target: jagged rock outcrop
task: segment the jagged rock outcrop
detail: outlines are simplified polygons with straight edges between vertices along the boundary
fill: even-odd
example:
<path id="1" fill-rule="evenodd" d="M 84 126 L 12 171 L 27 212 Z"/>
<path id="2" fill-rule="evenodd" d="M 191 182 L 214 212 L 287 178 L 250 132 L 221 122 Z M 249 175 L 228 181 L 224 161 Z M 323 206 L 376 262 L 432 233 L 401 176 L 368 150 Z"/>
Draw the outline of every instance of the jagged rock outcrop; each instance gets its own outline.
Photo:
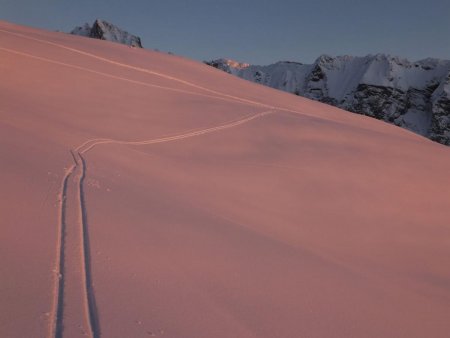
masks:
<path id="1" fill-rule="evenodd" d="M 229 73 L 251 81 L 340 107 L 349 111 L 374 117 L 410 130 L 443 144 L 450 145 L 450 60 L 427 59 L 415 62 L 382 54 L 363 57 L 341 56 L 337 57 L 321 56 L 312 64 L 304 64 L 292 62 L 280 62 L 266 66 L 255 66 L 224 59 L 215 60 L 206 63 Z"/>
<path id="2" fill-rule="evenodd" d="M 97 19 L 92 26 L 87 23 L 82 26 L 77 27 L 72 30 L 70 34 L 78 35 L 98 39 L 119 43 L 135 47 L 143 48 L 142 43 L 140 37 L 131 34 L 106 21 Z"/>
<path id="3" fill-rule="evenodd" d="M 450 72 L 445 79 L 434 92 L 432 98 L 432 109 L 433 113 L 431 121 L 430 136 L 431 139 L 444 144 L 450 145 L 450 80 Z"/>

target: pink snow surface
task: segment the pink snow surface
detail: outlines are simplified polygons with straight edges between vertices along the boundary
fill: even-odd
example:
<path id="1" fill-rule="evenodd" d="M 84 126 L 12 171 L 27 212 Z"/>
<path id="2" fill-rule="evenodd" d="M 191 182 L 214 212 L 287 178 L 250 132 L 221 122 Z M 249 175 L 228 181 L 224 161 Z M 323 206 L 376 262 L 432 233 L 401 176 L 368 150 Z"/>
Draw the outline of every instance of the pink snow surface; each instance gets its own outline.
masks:
<path id="1" fill-rule="evenodd" d="M 315 102 L 241 80 L 200 63 L 178 57 L 97 40 L 28 28 L 0 21 L 0 338 L 60 337 L 178 337 L 182 338 L 275 337 L 358 337 L 450 337 L 450 149 L 399 128 Z"/>

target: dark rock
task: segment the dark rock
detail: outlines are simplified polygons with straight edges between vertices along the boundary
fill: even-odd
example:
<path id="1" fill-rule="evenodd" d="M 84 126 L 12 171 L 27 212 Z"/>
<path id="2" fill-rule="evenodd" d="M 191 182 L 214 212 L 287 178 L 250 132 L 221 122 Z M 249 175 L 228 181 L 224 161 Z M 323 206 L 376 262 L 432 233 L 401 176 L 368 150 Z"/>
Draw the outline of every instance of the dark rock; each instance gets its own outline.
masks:
<path id="1" fill-rule="evenodd" d="M 119 43 L 134 47 L 143 48 L 142 43 L 140 37 L 131 34 L 106 21 L 97 19 L 91 27 L 87 22 L 85 25 L 78 27 L 71 31 L 71 34 L 84 36 L 92 38 L 110 41 Z"/>

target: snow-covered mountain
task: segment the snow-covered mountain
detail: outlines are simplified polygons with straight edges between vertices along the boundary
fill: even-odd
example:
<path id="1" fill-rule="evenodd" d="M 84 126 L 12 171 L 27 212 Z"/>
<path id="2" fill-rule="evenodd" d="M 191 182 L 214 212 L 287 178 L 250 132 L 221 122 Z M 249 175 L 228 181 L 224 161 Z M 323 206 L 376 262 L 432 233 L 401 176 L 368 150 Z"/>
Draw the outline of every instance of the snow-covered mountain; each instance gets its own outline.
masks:
<path id="1" fill-rule="evenodd" d="M 143 47 L 141 41 L 140 37 L 131 34 L 108 22 L 104 20 L 96 19 L 92 26 L 88 23 L 86 23 L 82 26 L 79 26 L 73 29 L 70 33 L 74 35 L 78 35 L 93 38 L 110 41 L 141 48 Z"/>
<path id="2" fill-rule="evenodd" d="M 382 54 L 361 57 L 345 56 L 333 57 L 322 55 L 312 65 L 293 62 L 280 62 L 266 66 L 251 65 L 225 59 L 214 60 L 206 63 L 229 73 L 251 81 L 340 107 L 346 110 L 374 117 L 408 129 L 443 144 L 450 145 L 450 60 L 428 59 L 415 62 Z"/>

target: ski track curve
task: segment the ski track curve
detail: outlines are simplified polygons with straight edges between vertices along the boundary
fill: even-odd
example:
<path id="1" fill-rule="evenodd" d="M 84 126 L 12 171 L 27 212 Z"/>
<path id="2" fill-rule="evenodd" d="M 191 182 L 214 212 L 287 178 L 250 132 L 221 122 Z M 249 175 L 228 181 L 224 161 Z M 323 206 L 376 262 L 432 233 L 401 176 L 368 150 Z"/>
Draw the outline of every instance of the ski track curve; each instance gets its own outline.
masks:
<path id="1" fill-rule="evenodd" d="M 146 145 L 174 141 L 192 137 L 206 134 L 240 125 L 260 117 L 273 113 L 274 111 L 270 110 L 259 113 L 248 115 L 242 118 L 217 126 L 193 131 L 181 134 L 159 138 L 139 141 L 127 141 L 108 139 L 95 139 L 89 140 L 85 142 L 80 146 L 76 148 L 76 151 L 82 154 L 87 152 L 96 146 L 102 144 L 112 144 L 135 145 Z"/>
<path id="2" fill-rule="evenodd" d="M 91 260 L 86 203 L 83 184 L 86 176 L 87 166 L 83 155 L 96 146 L 103 144 L 148 145 L 176 141 L 220 131 L 241 125 L 274 112 L 269 110 L 258 113 L 248 115 L 221 125 L 187 132 L 171 136 L 138 141 L 125 141 L 109 139 L 97 139 L 87 140 L 70 152 L 73 163 L 66 171 L 62 179 L 59 196 L 59 214 L 57 251 L 54 269 L 54 280 L 52 309 L 49 324 L 49 338 L 63 338 L 64 336 L 65 276 L 66 245 L 70 240 L 66 235 L 66 215 L 69 208 L 77 208 L 78 218 L 78 230 L 81 241 L 79 262 L 81 267 L 81 278 L 83 286 L 83 294 L 79 296 L 82 300 L 85 320 L 88 325 L 87 335 L 91 338 L 101 338 L 99 316 L 96 304 L 91 267 Z M 76 206 L 68 205 L 67 192 L 69 184 L 73 184 L 77 192 Z"/>

